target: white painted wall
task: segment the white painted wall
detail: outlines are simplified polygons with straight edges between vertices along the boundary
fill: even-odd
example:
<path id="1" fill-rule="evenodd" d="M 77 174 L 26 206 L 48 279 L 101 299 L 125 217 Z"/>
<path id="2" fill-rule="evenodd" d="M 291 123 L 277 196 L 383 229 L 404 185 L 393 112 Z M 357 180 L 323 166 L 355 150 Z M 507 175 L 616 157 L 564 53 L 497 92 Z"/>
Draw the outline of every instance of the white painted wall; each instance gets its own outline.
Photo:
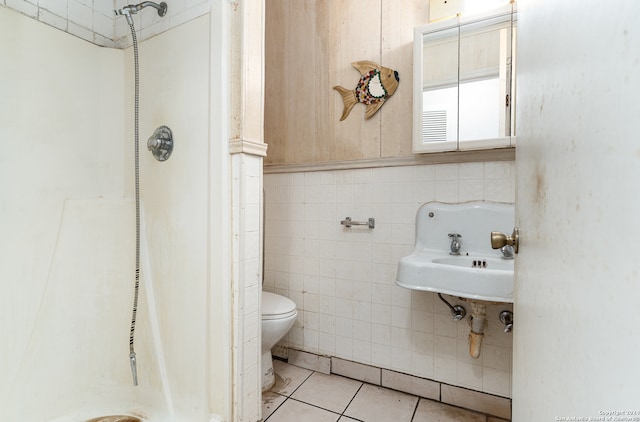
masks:
<path id="1" fill-rule="evenodd" d="M 640 336 L 640 293 L 638 249 L 640 204 L 636 189 L 640 178 L 639 119 L 638 94 L 640 90 L 640 3 L 634 0 L 619 1 L 614 4 L 598 1 L 520 0 L 519 4 L 518 91 L 517 220 L 521 230 L 520 252 L 516 264 L 513 412 L 513 421 L 608 420 L 639 420 L 640 390 L 638 385 Z"/>

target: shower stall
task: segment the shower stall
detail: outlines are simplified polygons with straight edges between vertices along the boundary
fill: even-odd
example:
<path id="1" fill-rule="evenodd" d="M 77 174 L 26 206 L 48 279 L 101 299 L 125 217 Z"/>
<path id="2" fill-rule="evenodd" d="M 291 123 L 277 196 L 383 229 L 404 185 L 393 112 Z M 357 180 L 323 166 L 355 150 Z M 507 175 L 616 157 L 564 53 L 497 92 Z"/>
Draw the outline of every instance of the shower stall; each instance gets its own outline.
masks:
<path id="1" fill-rule="evenodd" d="M 4 60 L 0 84 L 0 137 L 4 151 L 0 158 L 0 319 L 3 326 L 0 351 L 0 420 L 57 421 L 84 421 L 107 415 L 121 414 L 152 421 L 176 421 L 259 420 L 254 417 L 242 419 L 241 401 L 249 395 L 251 380 L 243 371 L 236 336 L 242 334 L 236 309 L 244 304 L 233 297 L 244 281 L 234 271 L 234 238 L 244 239 L 242 229 L 234 233 L 232 221 L 241 220 L 231 199 L 238 185 L 232 178 L 234 158 L 229 149 L 232 127 L 234 85 L 229 68 L 233 66 L 234 22 L 240 21 L 228 1 L 211 0 L 211 11 L 140 42 L 140 205 L 140 291 L 135 340 L 138 386 L 132 384 L 129 357 L 129 333 L 135 265 L 133 110 L 134 63 L 132 51 L 98 47 L 0 5 L 0 56 Z M 170 160 L 158 162 L 143 144 L 161 124 L 171 127 L 176 145 Z"/>

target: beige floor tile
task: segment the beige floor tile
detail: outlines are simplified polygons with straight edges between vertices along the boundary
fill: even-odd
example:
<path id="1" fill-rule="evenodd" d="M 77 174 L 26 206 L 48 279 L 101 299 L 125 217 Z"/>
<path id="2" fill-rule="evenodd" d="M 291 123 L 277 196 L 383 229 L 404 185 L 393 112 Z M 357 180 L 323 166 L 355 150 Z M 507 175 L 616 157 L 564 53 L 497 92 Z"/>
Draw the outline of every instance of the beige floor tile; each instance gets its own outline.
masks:
<path id="1" fill-rule="evenodd" d="M 361 382 L 335 375 L 327 375 L 315 372 L 307 379 L 301 387 L 297 389 L 291 397 L 297 400 L 339 413 L 343 412 L 362 384 Z"/>
<path id="2" fill-rule="evenodd" d="M 481 414 L 430 400 L 422 399 L 420 401 L 414 417 L 413 422 L 486 422 L 486 416 Z"/>
<path id="3" fill-rule="evenodd" d="M 337 422 L 340 417 L 340 415 L 311 405 L 294 400 L 288 399 L 264 422 L 300 422 L 304 421 L 315 422 Z"/>
<path id="4" fill-rule="evenodd" d="M 346 416 L 341 416 L 338 422 L 359 422 L 358 420 L 350 418 Z"/>
<path id="5" fill-rule="evenodd" d="M 262 420 L 267 419 L 288 397 L 280 395 L 273 392 L 266 392 L 262 394 Z"/>
<path id="6" fill-rule="evenodd" d="M 276 382 L 271 391 L 282 395 L 289 396 L 312 374 L 312 371 L 292 365 L 286 363 L 279 360 L 274 360 L 273 363 L 274 371 L 276 375 Z"/>
<path id="7" fill-rule="evenodd" d="M 410 422 L 416 405 L 418 401 L 418 397 L 380 387 L 365 384 L 348 407 L 344 414 L 350 417 L 367 422 Z"/>

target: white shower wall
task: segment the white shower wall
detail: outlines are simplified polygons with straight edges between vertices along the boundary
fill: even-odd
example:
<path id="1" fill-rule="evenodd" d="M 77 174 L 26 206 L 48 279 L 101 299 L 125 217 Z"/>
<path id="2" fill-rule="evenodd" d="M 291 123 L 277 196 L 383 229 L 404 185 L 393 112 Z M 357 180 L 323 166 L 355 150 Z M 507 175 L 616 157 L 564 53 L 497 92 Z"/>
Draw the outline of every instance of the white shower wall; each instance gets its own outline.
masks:
<path id="1" fill-rule="evenodd" d="M 124 73 L 122 51 L 102 49 L 44 25 L 8 9 L 0 7 L 0 56 L 3 62 L 0 84 L 0 136 L 5 153 L 0 155 L 0 230 L 2 234 L 0 245 L 0 317 L 4 328 L 0 356 L 0 409 L 8 409 L 8 392 L 14 388 L 19 367 L 33 329 L 48 277 L 65 198 L 122 198 L 124 178 L 122 151 L 124 139 L 122 116 Z"/>
<path id="2" fill-rule="evenodd" d="M 453 322 L 448 309 L 433 293 L 413 291 L 396 286 L 394 282 L 398 259 L 410 253 L 414 244 L 415 216 L 419 206 L 428 201 L 457 202 L 483 200 L 514 203 L 514 162 L 481 162 L 477 163 L 449 164 L 273 174 L 265 174 L 264 183 L 266 194 L 265 289 L 291 297 L 299 309 L 298 320 L 282 344 L 299 350 L 342 358 L 506 397 L 511 395 L 512 335 L 504 332 L 497 313 L 505 309 L 513 310 L 511 305 L 494 305 L 488 307 L 488 323 L 481 356 L 476 361 L 468 355 L 468 322 Z M 376 219 L 376 227 L 372 230 L 362 227 L 345 228 L 338 223 L 346 217 L 358 220 Z M 468 303 L 449 297 L 453 303 L 458 303 L 470 310 Z"/>
<path id="3" fill-rule="evenodd" d="M 209 366 L 207 351 L 210 331 L 222 333 L 222 326 L 209 327 L 209 288 L 217 290 L 223 281 L 217 279 L 211 287 L 208 268 L 208 197 L 221 191 L 221 187 L 213 187 L 208 184 L 209 158 L 209 16 L 204 16 L 140 43 L 140 188 L 148 237 L 150 259 L 157 299 L 158 312 L 169 382 L 176 407 L 183 410 L 190 409 L 184 417 L 188 420 L 203 420 L 208 413 L 207 394 L 210 382 L 207 370 Z M 126 124 L 125 158 L 127 179 L 126 196 L 133 196 L 133 101 L 134 73 L 132 48 L 126 50 L 124 64 L 125 84 L 125 100 L 124 116 Z M 174 137 L 174 152 L 166 162 L 158 162 L 145 147 L 147 139 L 161 124 L 170 127 Z M 223 372 L 221 360 L 211 363 L 215 372 Z M 216 318 L 217 323 L 222 324 L 222 318 Z"/>
<path id="4" fill-rule="evenodd" d="M 47 300 L 68 288 L 96 283 L 85 291 L 105 310 L 130 310 L 133 292 L 133 267 L 126 278 L 106 263 L 113 255 L 82 257 L 101 247 L 102 231 L 82 237 L 84 220 L 92 220 L 114 234 L 121 251 L 131 250 L 135 235 L 132 230 L 133 162 L 133 61 L 131 50 L 103 49 L 0 6 L 0 53 L 4 63 L 0 86 L 0 136 L 6 149 L 0 158 L 0 228 L 4 238 L 0 244 L 0 317 L 6 329 L 0 352 L 0 415 L 15 415 L 27 405 L 37 421 L 65 416 L 47 413 L 47 403 L 59 403 L 59 409 L 88 405 L 75 397 L 62 397 L 70 388 L 56 388 L 61 379 L 49 379 L 30 368 L 45 337 L 39 335 L 64 330 L 82 345 L 98 344 L 94 337 L 121 332 L 114 344 L 122 345 L 120 358 L 104 350 L 117 366 L 105 379 L 122 381 L 122 413 L 153 406 L 156 412 L 168 409 L 158 384 L 160 363 L 154 352 L 161 343 L 175 413 L 171 420 L 212 420 L 213 415 L 228 415 L 231 400 L 228 350 L 230 318 L 224 313 L 229 310 L 228 281 L 217 275 L 221 264 L 211 258 L 210 248 L 219 241 L 211 238 L 212 225 L 223 221 L 211 206 L 230 186 L 212 185 L 210 180 L 230 180 L 214 175 L 229 156 L 210 153 L 210 127 L 221 125 L 210 106 L 212 45 L 209 16 L 200 17 L 140 44 L 141 85 L 140 114 L 141 193 L 152 274 L 143 274 L 136 342 L 141 388 L 131 391 L 127 342 L 129 313 L 108 318 L 108 312 L 93 313 L 84 301 L 81 315 L 74 315 L 75 303 Z M 105 359 L 84 355 L 69 376 L 88 395 L 105 391 L 104 378 L 90 376 L 104 366 L 93 366 Z M 161 123 L 173 128 L 176 145 L 169 161 L 159 164 L 146 150 L 146 140 Z M 145 300 L 151 278 L 154 283 L 160 337 L 152 334 Z M 99 242 L 95 247 L 82 247 L 71 241 L 62 264 L 56 261 L 56 239 L 77 239 Z M 128 204 L 115 205 L 118 213 L 93 213 L 105 199 L 121 200 L 126 197 Z M 54 364 L 73 364 L 73 350 L 67 350 L 72 344 L 55 344 L 49 344 L 69 359 Z M 70 200 L 86 200 L 74 213 L 63 213 L 64 204 Z M 30 397 L 27 382 L 41 382 L 41 396 Z M 53 325 L 55 321 L 77 321 L 83 324 Z M 79 262 L 99 263 L 73 266 L 73 250 Z M 127 283 L 124 287 L 109 289 L 109 283 Z M 98 325 L 91 325 L 96 317 L 107 317 Z M 222 228 L 217 228 L 224 238 L 230 234 Z M 216 138 L 214 142 L 222 144 L 227 140 Z M 42 319 L 53 312 L 56 318 Z"/>

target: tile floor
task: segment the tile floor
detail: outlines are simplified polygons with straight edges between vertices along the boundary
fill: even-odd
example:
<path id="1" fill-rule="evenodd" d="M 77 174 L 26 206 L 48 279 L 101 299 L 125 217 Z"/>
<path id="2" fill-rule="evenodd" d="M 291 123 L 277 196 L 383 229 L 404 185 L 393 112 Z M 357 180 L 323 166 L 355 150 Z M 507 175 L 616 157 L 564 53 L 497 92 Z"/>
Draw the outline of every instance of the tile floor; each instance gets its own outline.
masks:
<path id="1" fill-rule="evenodd" d="M 294 366 L 278 360 L 274 360 L 274 368 L 276 375 L 276 384 L 272 390 L 263 394 L 262 417 L 264 422 L 358 422 L 506 422 L 500 419 L 389 389 L 372 385 L 337 375 L 328 375 Z"/>

